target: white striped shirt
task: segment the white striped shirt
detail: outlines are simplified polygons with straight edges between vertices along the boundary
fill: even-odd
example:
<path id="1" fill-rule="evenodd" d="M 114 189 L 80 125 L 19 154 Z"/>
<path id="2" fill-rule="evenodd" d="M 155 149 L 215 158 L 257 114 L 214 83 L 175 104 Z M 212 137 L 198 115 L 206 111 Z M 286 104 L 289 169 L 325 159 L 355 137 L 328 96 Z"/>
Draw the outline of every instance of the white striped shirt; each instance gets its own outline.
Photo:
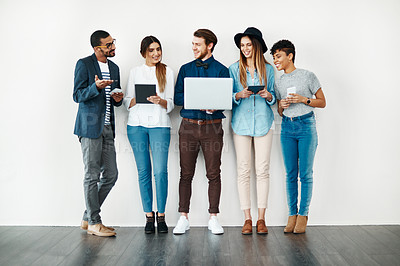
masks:
<path id="1" fill-rule="evenodd" d="M 105 89 L 106 99 L 106 107 L 105 120 L 104 125 L 110 125 L 110 118 L 111 112 L 110 110 L 111 106 L 111 93 L 110 95 L 111 90 L 111 86 L 107 86 Z M 102 79 L 106 80 L 110 80 L 110 74 L 108 65 L 109 64 L 98 61 L 102 76 Z"/>

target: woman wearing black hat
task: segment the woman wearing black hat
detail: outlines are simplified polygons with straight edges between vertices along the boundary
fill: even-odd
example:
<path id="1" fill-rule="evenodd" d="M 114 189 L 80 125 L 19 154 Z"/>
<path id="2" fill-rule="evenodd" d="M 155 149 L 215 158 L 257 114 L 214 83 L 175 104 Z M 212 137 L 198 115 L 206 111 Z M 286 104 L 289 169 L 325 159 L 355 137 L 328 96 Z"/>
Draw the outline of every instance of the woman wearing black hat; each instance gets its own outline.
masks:
<path id="1" fill-rule="evenodd" d="M 274 86 L 274 72 L 273 68 L 266 60 L 263 55 L 268 49 L 262 37 L 262 33 L 257 29 L 253 27 L 248 27 L 245 32 L 236 34 L 234 38 L 236 45 L 240 50 L 240 59 L 229 67 L 230 77 L 233 78 L 233 95 L 232 128 L 234 132 L 233 138 L 236 151 L 238 180 L 238 188 L 241 208 L 244 212 L 245 218 L 245 222 L 242 230 L 242 234 L 252 234 L 252 222 L 251 211 L 250 188 L 251 153 L 253 142 L 255 151 L 254 162 L 256 171 L 257 187 L 258 220 L 256 225 L 258 234 L 267 234 L 268 230 L 265 224 L 265 213 L 268 201 L 269 183 L 269 171 L 270 157 L 272 142 L 272 132 L 271 128 L 273 123 L 274 117 L 271 107 L 276 101 Z"/>

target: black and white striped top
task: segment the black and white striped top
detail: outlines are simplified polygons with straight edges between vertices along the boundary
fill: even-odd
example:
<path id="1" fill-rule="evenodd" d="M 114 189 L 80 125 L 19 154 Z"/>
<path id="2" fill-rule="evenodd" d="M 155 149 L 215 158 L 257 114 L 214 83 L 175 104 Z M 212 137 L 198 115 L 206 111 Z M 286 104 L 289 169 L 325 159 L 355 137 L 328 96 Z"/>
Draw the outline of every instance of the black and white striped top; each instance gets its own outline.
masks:
<path id="1" fill-rule="evenodd" d="M 111 93 L 110 95 L 111 90 L 111 86 L 107 86 L 105 89 L 106 99 L 106 107 L 105 120 L 104 125 L 110 125 L 110 118 L 111 112 L 110 114 L 111 102 Z M 102 76 L 102 79 L 106 80 L 110 80 L 110 75 L 109 68 L 107 63 L 98 62 L 99 64 Z"/>

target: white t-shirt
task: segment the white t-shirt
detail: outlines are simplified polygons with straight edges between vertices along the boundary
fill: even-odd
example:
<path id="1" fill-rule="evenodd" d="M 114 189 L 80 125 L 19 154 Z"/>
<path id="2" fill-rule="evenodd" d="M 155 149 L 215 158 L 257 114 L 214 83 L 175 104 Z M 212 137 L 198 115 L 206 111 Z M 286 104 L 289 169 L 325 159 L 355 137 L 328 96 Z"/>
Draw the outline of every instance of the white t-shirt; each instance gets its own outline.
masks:
<path id="1" fill-rule="evenodd" d="M 111 90 L 111 86 L 109 85 L 103 90 L 105 90 L 106 98 L 106 109 L 105 120 L 104 125 L 110 125 L 111 105 L 111 96 L 110 94 Z M 98 61 L 99 65 L 102 75 L 102 79 L 106 80 L 110 80 L 110 74 L 108 65 L 109 64 Z"/>
<path id="2" fill-rule="evenodd" d="M 173 102 L 174 94 L 174 77 L 173 72 L 168 66 L 166 69 L 166 84 L 164 92 L 161 93 L 158 84 L 155 71 L 156 67 L 151 67 L 144 64 L 143 65 L 133 68 L 130 72 L 127 88 L 126 95 L 123 102 L 129 113 L 128 122 L 126 123 L 130 126 L 141 126 L 150 128 L 159 127 L 171 127 L 171 122 L 168 114 L 173 110 L 174 106 Z M 129 106 L 131 99 L 135 97 L 135 84 L 156 84 L 156 91 L 158 96 L 167 101 L 167 110 L 160 105 L 156 104 L 137 104 L 130 109 Z"/>

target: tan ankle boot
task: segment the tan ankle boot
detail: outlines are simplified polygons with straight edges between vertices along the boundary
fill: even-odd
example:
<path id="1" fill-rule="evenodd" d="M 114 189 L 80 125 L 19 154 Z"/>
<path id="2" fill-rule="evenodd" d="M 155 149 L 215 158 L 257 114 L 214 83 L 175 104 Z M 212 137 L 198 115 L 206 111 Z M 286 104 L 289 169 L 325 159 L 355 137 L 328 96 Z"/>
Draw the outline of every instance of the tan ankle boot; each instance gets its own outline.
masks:
<path id="1" fill-rule="evenodd" d="M 292 233 L 295 227 L 297 218 L 297 215 L 292 215 L 294 216 L 289 216 L 288 219 L 287 225 L 284 229 L 284 233 Z"/>
<path id="2" fill-rule="evenodd" d="M 308 216 L 300 216 L 300 214 L 297 218 L 296 225 L 294 229 L 293 233 L 298 234 L 305 233 L 308 219 Z"/>

